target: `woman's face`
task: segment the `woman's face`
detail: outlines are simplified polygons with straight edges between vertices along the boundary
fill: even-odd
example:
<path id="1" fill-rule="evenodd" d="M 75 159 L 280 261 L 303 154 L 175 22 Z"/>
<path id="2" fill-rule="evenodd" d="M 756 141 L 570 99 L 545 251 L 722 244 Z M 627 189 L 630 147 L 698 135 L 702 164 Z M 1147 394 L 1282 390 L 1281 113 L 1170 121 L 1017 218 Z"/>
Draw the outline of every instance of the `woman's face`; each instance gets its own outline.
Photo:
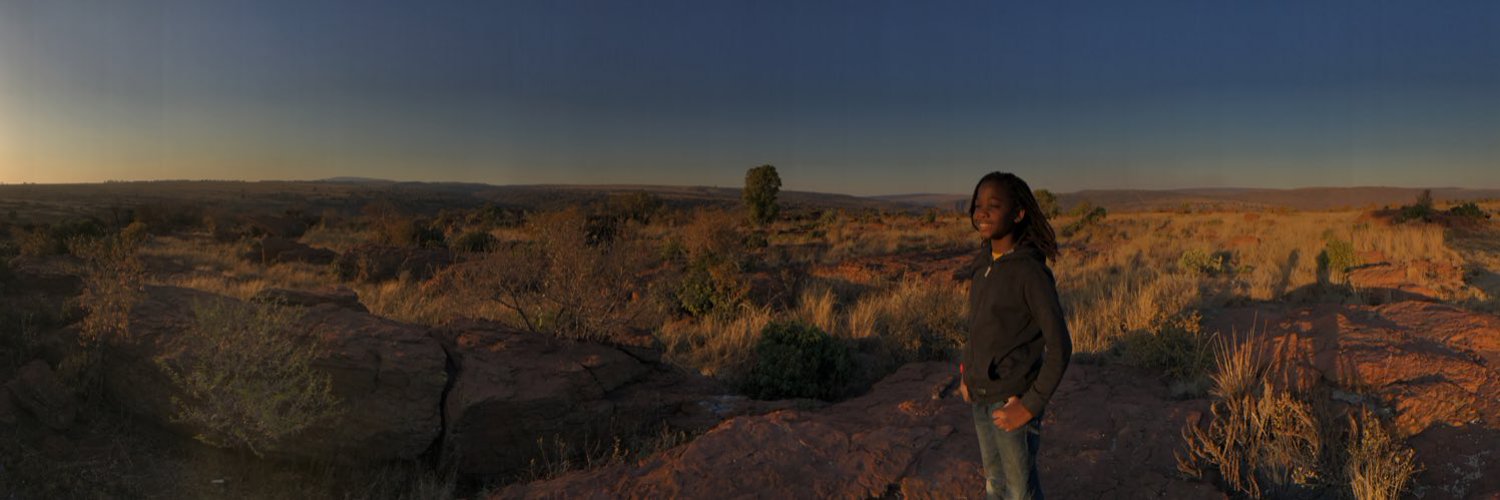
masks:
<path id="1" fill-rule="evenodd" d="M 987 182 L 979 186 L 973 217 L 974 224 L 985 239 L 1000 239 L 1013 232 L 1016 226 L 1024 217 L 1026 211 L 1016 209 L 1014 203 L 997 182 Z"/>

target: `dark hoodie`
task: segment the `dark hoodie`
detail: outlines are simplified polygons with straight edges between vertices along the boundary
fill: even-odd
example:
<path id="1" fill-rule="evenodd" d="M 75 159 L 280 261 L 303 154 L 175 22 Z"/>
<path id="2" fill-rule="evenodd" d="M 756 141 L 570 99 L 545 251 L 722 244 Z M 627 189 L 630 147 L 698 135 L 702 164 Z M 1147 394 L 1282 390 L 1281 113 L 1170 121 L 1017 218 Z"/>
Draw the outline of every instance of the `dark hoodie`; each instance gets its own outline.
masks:
<path id="1" fill-rule="evenodd" d="M 1047 267 L 1044 254 L 1032 245 L 1022 243 L 998 259 L 992 259 L 990 243 L 986 242 L 971 265 L 960 273 L 971 279 L 969 295 L 969 336 L 961 360 L 963 380 L 976 404 L 1002 402 L 1011 396 L 1020 396 L 1022 405 L 1034 415 L 1040 415 L 1059 383 L 1071 357 L 1071 341 L 1051 270 Z"/>

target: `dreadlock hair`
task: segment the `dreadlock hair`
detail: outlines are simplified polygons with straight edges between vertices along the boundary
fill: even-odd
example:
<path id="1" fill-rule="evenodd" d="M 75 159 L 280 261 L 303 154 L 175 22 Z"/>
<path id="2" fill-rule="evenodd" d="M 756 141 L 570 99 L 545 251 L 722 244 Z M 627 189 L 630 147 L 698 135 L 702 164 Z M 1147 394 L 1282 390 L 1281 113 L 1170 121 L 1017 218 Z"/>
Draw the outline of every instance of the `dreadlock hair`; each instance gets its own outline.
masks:
<path id="1" fill-rule="evenodd" d="M 1059 251 L 1054 231 L 1044 212 L 1040 207 L 1032 191 L 1027 183 L 1012 173 L 1004 173 L 996 171 L 987 174 L 975 185 L 969 206 L 970 223 L 977 229 L 977 224 L 973 220 L 979 187 L 987 183 L 995 183 L 1008 195 L 1008 199 L 1019 208 L 1025 210 L 1025 215 L 1016 228 L 1017 236 L 1017 244 L 1032 244 L 1049 259 L 1056 260 Z"/>

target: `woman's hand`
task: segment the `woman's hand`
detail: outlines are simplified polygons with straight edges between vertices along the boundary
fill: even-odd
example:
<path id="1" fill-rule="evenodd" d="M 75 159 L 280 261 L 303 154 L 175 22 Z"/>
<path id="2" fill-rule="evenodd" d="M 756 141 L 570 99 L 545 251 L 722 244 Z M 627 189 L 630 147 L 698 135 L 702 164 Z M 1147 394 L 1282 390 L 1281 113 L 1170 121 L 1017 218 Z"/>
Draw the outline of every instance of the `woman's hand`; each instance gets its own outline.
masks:
<path id="1" fill-rule="evenodd" d="M 1013 396 L 1008 399 L 1003 407 L 992 412 L 992 417 L 996 426 L 1008 432 L 1012 432 L 1021 427 L 1031 420 L 1034 416 L 1031 412 L 1022 405 L 1018 397 Z"/>

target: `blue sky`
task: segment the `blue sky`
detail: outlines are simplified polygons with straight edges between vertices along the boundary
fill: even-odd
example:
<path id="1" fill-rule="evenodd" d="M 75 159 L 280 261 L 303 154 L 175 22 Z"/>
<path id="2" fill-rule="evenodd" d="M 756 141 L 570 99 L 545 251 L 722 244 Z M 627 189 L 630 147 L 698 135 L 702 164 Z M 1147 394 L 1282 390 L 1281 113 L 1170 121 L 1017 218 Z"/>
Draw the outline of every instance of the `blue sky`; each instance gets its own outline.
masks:
<path id="1" fill-rule="evenodd" d="M 0 182 L 92 182 L 113 179 L 310 179 L 338 176 L 495 183 L 616 183 L 738 186 L 750 166 L 775 164 L 787 189 L 863 194 L 965 192 L 989 170 L 1015 171 L 1034 185 L 1059 191 L 1118 188 L 1354 186 L 1358 185 L 1500 187 L 1500 2 L 877 2 L 581 1 L 417 2 L 219 1 L 0 1 Z"/>

